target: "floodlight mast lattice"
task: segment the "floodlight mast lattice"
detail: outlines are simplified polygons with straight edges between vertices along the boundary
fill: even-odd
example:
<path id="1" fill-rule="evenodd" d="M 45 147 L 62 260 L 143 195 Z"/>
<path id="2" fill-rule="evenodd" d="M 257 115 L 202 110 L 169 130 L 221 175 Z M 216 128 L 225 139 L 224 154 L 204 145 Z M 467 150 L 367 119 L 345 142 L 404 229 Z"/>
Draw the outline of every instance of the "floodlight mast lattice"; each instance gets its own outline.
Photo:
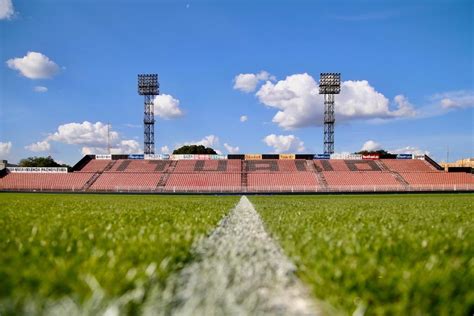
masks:
<path id="1" fill-rule="evenodd" d="M 325 106 L 324 115 L 324 154 L 334 154 L 334 125 L 335 121 L 334 106 L 334 95 L 340 93 L 340 73 L 321 73 L 320 75 L 319 94 L 324 94 L 324 102 Z"/>
<path id="2" fill-rule="evenodd" d="M 154 116 L 154 99 L 156 95 L 159 95 L 159 91 L 158 74 L 138 74 L 138 95 L 144 95 L 144 154 L 155 154 L 154 135 L 154 125 L 155 121 Z"/>

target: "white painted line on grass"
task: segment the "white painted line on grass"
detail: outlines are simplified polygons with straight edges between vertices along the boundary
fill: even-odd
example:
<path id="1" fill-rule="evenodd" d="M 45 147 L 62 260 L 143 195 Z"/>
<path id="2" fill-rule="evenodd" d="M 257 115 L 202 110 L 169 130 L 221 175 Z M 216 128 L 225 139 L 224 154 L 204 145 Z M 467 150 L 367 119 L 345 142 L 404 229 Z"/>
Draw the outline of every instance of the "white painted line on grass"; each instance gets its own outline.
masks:
<path id="1" fill-rule="evenodd" d="M 295 267 L 287 257 L 283 254 L 281 249 L 270 237 L 266 232 L 260 217 L 248 199 L 244 195 L 233 211 L 221 221 L 219 225 L 209 237 L 200 241 L 193 249 L 196 259 L 188 266 L 183 269 L 179 275 L 171 279 L 167 292 L 172 301 L 166 304 L 171 314 L 176 315 L 318 315 L 320 312 L 308 292 L 295 275 Z"/>

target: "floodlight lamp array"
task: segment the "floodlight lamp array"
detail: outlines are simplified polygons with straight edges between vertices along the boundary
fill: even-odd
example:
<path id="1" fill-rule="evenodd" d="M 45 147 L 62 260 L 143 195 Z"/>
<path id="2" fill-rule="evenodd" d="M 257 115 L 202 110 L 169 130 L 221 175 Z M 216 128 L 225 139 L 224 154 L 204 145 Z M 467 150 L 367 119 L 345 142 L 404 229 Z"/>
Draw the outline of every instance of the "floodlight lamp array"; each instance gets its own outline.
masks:
<path id="1" fill-rule="evenodd" d="M 321 73 L 320 75 L 319 94 L 339 94 L 340 92 L 340 73 Z"/>
<path id="2" fill-rule="evenodd" d="M 158 75 L 156 74 L 139 74 L 138 77 L 138 94 L 141 95 L 157 95 L 159 94 L 159 90 Z"/>

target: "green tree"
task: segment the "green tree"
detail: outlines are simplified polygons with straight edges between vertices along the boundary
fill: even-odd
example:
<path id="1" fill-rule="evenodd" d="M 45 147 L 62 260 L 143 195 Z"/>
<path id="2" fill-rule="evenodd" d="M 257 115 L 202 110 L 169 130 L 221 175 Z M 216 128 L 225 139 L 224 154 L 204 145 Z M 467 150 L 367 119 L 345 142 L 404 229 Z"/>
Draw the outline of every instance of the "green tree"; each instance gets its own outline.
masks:
<path id="1" fill-rule="evenodd" d="M 380 159 L 381 158 L 388 159 L 394 158 L 397 156 L 394 154 L 390 153 L 387 151 L 383 149 L 379 149 L 381 150 L 373 151 L 367 151 L 367 150 L 356 152 L 355 154 L 367 155 L 370 154 L 379 154 Z"/>
<path id="2" fill-rule="evenodd" d="M 211 148 L 203 146 L 204 145 L 185 145 L 173 151 L 173 154 L 217 154 L 215 150 Z"/>
<path id="3" fill-rule="evenodd" d="M 57 163 L 51 156 L 45 157 L 39 157 L 33 156 L 35 157 L 29 157 L 21 160 L 19 164 L 20 167 L 64 167 L 71 168 L 69 165 Z"/>

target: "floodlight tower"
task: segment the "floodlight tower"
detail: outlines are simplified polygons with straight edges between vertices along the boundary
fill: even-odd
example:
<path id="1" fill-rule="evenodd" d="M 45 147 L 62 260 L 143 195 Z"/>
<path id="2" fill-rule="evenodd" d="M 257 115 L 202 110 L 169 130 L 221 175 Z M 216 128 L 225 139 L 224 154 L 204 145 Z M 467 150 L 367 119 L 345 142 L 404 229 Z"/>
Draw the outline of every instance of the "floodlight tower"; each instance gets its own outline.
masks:
<path id="1" fill-rule="evenodd" d="M 156 95 L 159 95 L 159 91 L 158 74 L 138 74 L 138 95 L 144 95 L 144 154 L 154 154 L 155 150 L 154 141 L 154 125 L 155 121 L 154 116 L 154 99 Z"/>
<path id="2" fill-rule="evenodd" d="M 335 121 L 334 108 L 334 95 L 340 93 L 340 73 L 321 73 L 320 75 L 319 94 L 324 94 L 324 102 L 325 106 L 324 115 L 324 154 L 334 154 L 334 125 Z"/>

